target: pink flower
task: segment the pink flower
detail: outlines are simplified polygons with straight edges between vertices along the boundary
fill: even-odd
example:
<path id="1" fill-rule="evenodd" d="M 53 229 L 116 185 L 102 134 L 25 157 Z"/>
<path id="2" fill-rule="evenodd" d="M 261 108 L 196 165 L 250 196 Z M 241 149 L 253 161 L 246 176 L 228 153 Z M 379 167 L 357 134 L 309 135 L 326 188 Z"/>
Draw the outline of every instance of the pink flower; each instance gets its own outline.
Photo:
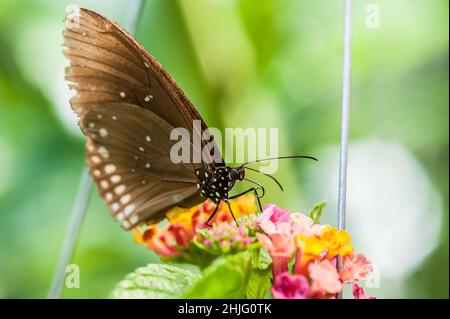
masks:
<path id="1" fill-rule="evenodd" d="M 313 235 L 320 236 L 326 226 L 318 224 L 314 224 L 313 220 L 309 217 L 299 212 L 296 212 L 289 215 L 290 222 L 296 235 L 303 235 L 309 237 Z"/>
<path id="2" fill-rule="evenodd" d="M 339 275 L 337 271 L 335 266 L 328 260 L 324 260 L 318 263 L 311 263 L 308 268 L 309 274 L 312 281 L 311 289 L 314 293 L 319 295 L 332 294 L 336 294 L 342 290 L 342 284 L 339 279 Z"/>
<path id="3" fill-rule="evenodd" d="M 258 217 L 257 222 L 258 227 L 263 230 L 266 234 L 270 235 L 270 234 L 278 232 L 282 227 L 286 233 L 286 227 L 289 227 L 289 210 L 282 210 L 275 205 L 271 204 L 269 205 L 265 205 L 264 209 L 262 214 Z"/>
<path id="4" fill-rule="evenodd" d="M 274 277 L 283 272 L 288 271 L 288 263 L 296 249 L 294 242 L 291 237 L 287 235 L 280 232 L 276 232 L 269 235 L 266 235 L 258 233 L 256 235 L 259 241 L 269 252 L 271 256 L 272 260 L 272 268 Z"/>
<path id="5" fill-rule="evenodd" d="M 272 287 L 272 292 L 273 298 L 280 299 L 304 299 L 308 298 L 309 292 L 309 285 L 307 279 L 302 275 L 292 275 L 288 272 L 284 272 L 275 277 L 275 281 Z"/>
<path id="6" fill-rule="evenodd" d="M 265 234 L 256 233 L 256 234 L 260 243 L 269 251 L 272 259 L 272 268 L 274 277 L 279 274 L 288 270 L 288 262 L 292 257 L 296 249 L 291 225 L 289 222 L 289 211 L 285 210 L 282 210 L 275 205 L 266 205 L 264 208 L 263 213 L 258 217 L 257 224 L 259 228 L 263 230 Z"/>
<path id="7" fill-rule="evenodd" d="M 352 283 L 358 281 L 365 281 L 367 274 L 374 270 L 371 262 L 362 254 L 353 255 L 353 254 L 345 257 L 344 262 L 344 268 L 340 275 L 340 279 L 345 283 Z"/>
<path id="8" fill-rule="evenodd" d="M 289 211 L 280 209 L 279 207 L 273 204 L 268 204 L 264 206 L 263 213 L 259 216 L 258 221 L 269 220 L 273 223 L 276 224 L 281 223 L 285 223 L 289 222 Z"/>
<path id="9" fill-rule="evenodd" d="M 361 286 L 357 284 L 353 284 L 352 287 L 352 292 L 355 299 L 376 299 L 376 297 L 374 296 L 369 296 L 367 297 L 364 290 Z"/>

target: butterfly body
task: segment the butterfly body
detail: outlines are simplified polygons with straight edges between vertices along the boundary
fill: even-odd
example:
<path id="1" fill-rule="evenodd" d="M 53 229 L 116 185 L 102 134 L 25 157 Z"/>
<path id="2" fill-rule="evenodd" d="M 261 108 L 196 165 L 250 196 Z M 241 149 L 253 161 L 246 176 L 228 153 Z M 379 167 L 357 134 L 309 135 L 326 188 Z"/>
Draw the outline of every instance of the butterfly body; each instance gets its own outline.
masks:
<path id="1" fill-rule="evenodd" d="M 241 167 L 218 166 L 214 171 L 203 171 L 199 169 L 196 170 L 196 174 L 198 178 L 197 188 L 198 188 L 202 197 L 207 198 L 218 204 L 222 201 L 229 200 L 229 192 L 233 187 L 237 181 L 242 181 L 245 177 L 245 170 Z"/>

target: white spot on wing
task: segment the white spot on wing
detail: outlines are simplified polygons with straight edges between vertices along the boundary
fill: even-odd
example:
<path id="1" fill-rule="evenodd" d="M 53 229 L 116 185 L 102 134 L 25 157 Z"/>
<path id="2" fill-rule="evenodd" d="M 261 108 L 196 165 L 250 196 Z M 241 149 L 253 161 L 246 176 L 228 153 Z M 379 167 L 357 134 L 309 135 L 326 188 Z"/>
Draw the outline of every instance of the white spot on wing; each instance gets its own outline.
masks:
<path id="1" fill-rule="evenodd" d="M 91 157 L 91 160 L 95 163 L 97 164 L 101 162 L 101 161 L 100 157 L 94 155 L 94 156 Z"/>
<path id="2" fill-rule="evenodd" d="M 127 206 L 126 207 L 124 211 L 126 217 L 127 216 L 131 214 L 134 210 L 136 208 L 135 205 L 131 204 Z"/>
<path id="3" fill-rule="evenodd" d="M 107 129 L 103 128 L 102 127 L 99 131 L 101 137 L 105 137 L 109 134 L 108 133 Z"/>
<path id="4" fill-rule="evenodd" d="M 122 196 L 120 200 L 120 201 L 122 204 L 126 204 L 130 201 L 131 197 L 131 195 L 129 194 L 125 194 L 127 195 Z"/>
<path id="5" fill-rule="evenodd" d="M 100 182 L 100 186 L 105 189 L 107 189 L 109 187 L 109 183 L 105 180 L 103 180 Z"/>
<path id="6" fill-rule="evenodd" d="M 109 153 L 107 149 L 103 146 L 101 146 L 98 148 L 98 152 L 103 158 L 107 158 L 109 157 Z"/>
<path id="7" fill-rule="evenodd" d="M 117 203 L 113 203 L 112 202 L 111 207 L 114 212 L 118 211 L 118 210 L 120 207 L 121 206 Z"/>
<path id="8" fill-rule="evenodd" d="M 126 97 L 126 93 L 122 91 L 119 93 L 120 97 L 125 98 Z"/>
<path id="9" fill-rule="evenodd" d="M 117 169 L 115 165 L 113 164 L 109 164 L 107 165 L 106 165 L 104 169 L 107 174 L 111 174 L 112 173 Z"/>
<path id="10" fill-rule="evenodd" d="M 146 135 L 146 141 L 149 142 L 151 141 L 151 137 L 148 135 Z"/>
<path id="11" fill-rule="evenodd" d="M 121 185 L 117 186 L 114 190 L 117 195 L 121 195 L 125 190 L 126 189 L 125 185 Z"/>
<path id="12" fill-rule="evenodd" d="M 138 221 L 138 217 L 137 215 L 133 215 L 132 217 L 131 215 L 129 219 L 132 224 L 136 224 Z"/>
<path id="13" fill-rule="evenodd" d="M 110 182 L 117 183 L 121 181 L 121 176 L 119 175 L 113 175 L 113 177 L 112 175 L 110 179 L 112 181 Z"/>

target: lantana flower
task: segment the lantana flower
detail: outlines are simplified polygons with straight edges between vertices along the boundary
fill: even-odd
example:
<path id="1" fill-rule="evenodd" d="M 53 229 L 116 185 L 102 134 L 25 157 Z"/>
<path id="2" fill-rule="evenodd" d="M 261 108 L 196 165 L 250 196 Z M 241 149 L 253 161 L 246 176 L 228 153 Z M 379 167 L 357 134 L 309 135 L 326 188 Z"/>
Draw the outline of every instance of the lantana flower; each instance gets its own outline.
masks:
<path id="1" fill-rule="evenodd" d="M 340 277 L 343 282 L 349 283 L 353 283 L 359 281 L 365 281 L 368 274 L 373 271 L 373 266 L 371 262 L 362 254 L 355 254 L 357 255 L 352 254 L 344 258 L 344 268 L 341 273 Z"/>
<path id="2" fill-rule="evenodd" d="M 361 286 L 357 284 L 353 284 L 352 287 L 352 293 L 355 299 L 376 299 L 376 297 L 374 296 L 366 296 L 366 294 L 362 286 Z"/>
<path id="3" fill-rule="evenodd" d="M 168 225 L 161 227 L 157 225 L 148 226 L 143 229 L 137 228 L 133 229 L 134 238 L 137 243 L 144 243 L 148 248 L 153 250 L 159 255 L 163 257 L 170 257 L 185 256 L 191 242 L 197 235 L 197 230 L 209 228 L 205 223 L 217 206 L 210 201 L 206 201 L 201 204 L 195 206 L 191 208 L 182 208 L 176 207 L 172 209 L 167 213 Z M 236 218 L 256 212 L 256 208 L 253 195 L 242 196 L 235 200 L 231 200 L 230 203 L 233 212 Z M 232 216 L 227 205 L 223 203 L 221 203 L 217 212 L 212 221 L 213 224 L 219 225 L 226 222 L 233 222 Z"/>
<path id="4" fill-rule="evenodd" d="M 256 227 L 256 214 L 251 214 L 249 215 L 240 217 L 237 225 L 234 221 L 230 222 L 224 222 L 209 229 L 205 229 L 199 230 L 197 235 L 194 240 L 197 244 L 201 245 L 211 252 L 218 254 L 223 253 L 223 254 L 241 251 L 244 250 L 256 242 L 256 239 L 254 231 Z"/>
<path id="5" fill-rule="evenodd" d="M 308 237 L 315 235 L 316 236 L 321 236 L 326 226 L 318 224 L 314 224 L 314 221 L 310 217 L 303 214 L 299 212 L 289 214 L 289 219 L 292 225 L 293 225 L 294 231 L 297 235 L 300 234 L 303 236 Z"/>
<path id="6" fill-rule="evenodd" d="M 292 275 L 288 272 L 283 272 L 277 276 L 271 290 L 274 298 L 279 299 L 305 299 L 309 298 L 310 287 L 308 281 L 306 277 L 302 275 Z"/>
<path id="7" fill-rule="evenodd" d="M 263 212 L 258 218 L 257 226 L 263 230 L 264 234 L 258 233 L 256 235 L 259 241 L 268 251 L 272 259 L 272 268 L 274 277 L 281 273 L 288 271 L 288 264 L 296 250 L 296 247 L 293 239 L 294 235 L 291 223 L 289 217 L 289 211 L 280 209 L 274 205 L 265 205 Z"/>
<path id="8" fill-rule="evenodd" d="M 330 294 L 336 294 L 342 290 L 342 283 L 339 278 L 339 275 L 337 271 L 336 266 L 332 264 L 329 260 L 324 260 L 317 263 L 311 263 L 308 268 L 309 276 L 312 282 L 311 289 L 312 293 L 316 294 L 321 297 Z"/>
<path id="9" fill-rule="evenodd" d="M 258 226 L 264 233 L 257 233 L 258 240 L 269 252 L 272 259 L 272 266 L 274 281 L 272 292 L 274 298 L 304 298 L 305 294 L 297 293 L 305 287 L 305 281 L 308 286 L 308 298 L 332 298 L 343 289 L 343 284 L 358 281 L 363 281 L 373 267 L 363 254 L 354 255 L 350 235 L 344 230 L 337 230 L 334 226 L 315 224 L 312 218 L 299 212 L 290 214 L 288 210 L 281 209 L 275 205 L 266 205 L 262 213 L 258 218 Z M 336 267 L 336 259 L 338 255 L 344 257 L 344 269 L 340 275 Z M 289 270 L 289 263 L 295 254 L 295 260 L 292 276 Z"/>
<path id="10" fill-rule="evenodd" d="M 364 255 L 354 253 L 350 235 L 344 230 L 337 230 L 334 226 L 317 224 L 311 217 L 298 212 L 292 213 L 273 204 L 265 205 L 262 214 L 257 215 L 254 195 L 246 195 L 229 202 L 238 224 L 234 222 L 227 205 L 222 203 L 211 222 L 213 226 L 208 228 L 205 223 L 217 206 L 210 201 L 206 201 L 189 209 L 181 208 L 173 208 L 167 214 L 168 225 L 163 226 L 155 225 L 134 229 L 133 234 L 137 243 L 142 243 L 162 257 L 175 261 L 190 262 L 202 268 L 206 267 L 220 255 L 237 253 L 241 251 L 263 248 L 267 249 L 271 257 L 273 285 L 271 291 L 274 298 L 292 299 L 332 298 L 343 289 L 344 284 L 352 284 L 354 299 L 370 299 L 376 297 L 366 297 L 364 289 L 356 283 L 364 281 L 374 267 Z M 340 274 L 336 267 L 337 256 L 342 256 L 343 267 Z"/>

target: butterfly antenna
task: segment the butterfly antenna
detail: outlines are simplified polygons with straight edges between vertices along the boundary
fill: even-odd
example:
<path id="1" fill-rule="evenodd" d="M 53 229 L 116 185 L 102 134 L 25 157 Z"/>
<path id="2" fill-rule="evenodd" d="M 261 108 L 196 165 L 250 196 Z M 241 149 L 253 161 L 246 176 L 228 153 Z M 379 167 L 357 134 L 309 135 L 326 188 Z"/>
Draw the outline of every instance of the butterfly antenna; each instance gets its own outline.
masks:
<path id="1" fill-rule="evenodd" d="M 249 164 L 261 162 L 273 160 L 286 159 L 299 159 L 301 158 L 306 159 L 310 159 L 316 161 L 318 161 L 318 159 L 311 156 L 295 155 L 293 156 L 287 156 L 273 157 L 269 158 L 261 159 L 256 160 L 247 162 L 241 165 L 242 166 Z"/>
<path id="2" fill-rule="evenodd" d="M 256 169 L 250 168 L 252 167 L 248 167 L 242 166 L 246 169 L 256 172 L 257 172 L 270 178 L 278 185 L 281 190 L 281 191 L 285 191 L 284 190 L 280 182 L 273 176 L 269 174 L 265 173 L 262 172 Z"/>

